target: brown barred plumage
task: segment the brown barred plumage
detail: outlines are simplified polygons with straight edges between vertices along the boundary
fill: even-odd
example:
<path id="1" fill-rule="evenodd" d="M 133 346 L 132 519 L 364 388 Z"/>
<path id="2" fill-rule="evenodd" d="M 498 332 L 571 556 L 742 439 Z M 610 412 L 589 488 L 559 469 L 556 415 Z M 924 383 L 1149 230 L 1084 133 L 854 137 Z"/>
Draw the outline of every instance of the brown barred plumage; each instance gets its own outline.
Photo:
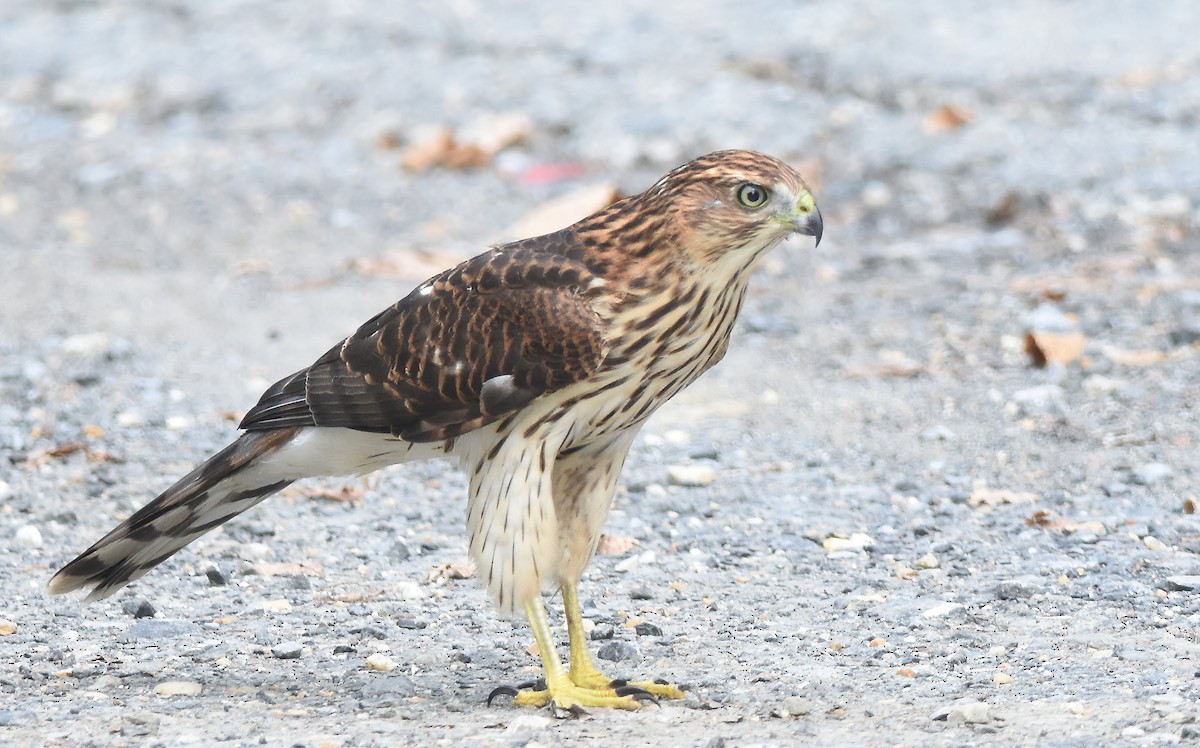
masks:
<path id="1" fill-rule="evenodd" d="M 388 464 L 442 454 L 458 458 L 469 471 L 468 525 L 471 553 L 482 579 L 503 613 L 526 612 L 542 651 L 549 687 L 517 696 L 521 702 L 637 707 L 636 697 L 613 690 L 592 665 L 579 631 L 575 586 L 594 551 L 625 456 L 638 428 L 654 410 L 722 358 L 755 261 L 792 232 L 821 237 L 821 215 L 798 173 L 778 159 L 747 151 L 724 151 L 703 156 L 672 171 L 643 193 L 624 199 L 561 231 L 496 247 L 434 277 L 365 324 L 308 368 L 274 384 L 240 423 L 246 434 L 167 490 L 58 572 L 49 584 L 55 594 L 91 586 L 90 600 L 110 595 L 198 537 L 300 477 L 369 471 Z M 566 674 L 550 644 L 540 594 L 543 586 L 562 586 L 571 636 L 572 671 Z M 646 691 L 676 697 L 675 688 L 642 683 Z"/>

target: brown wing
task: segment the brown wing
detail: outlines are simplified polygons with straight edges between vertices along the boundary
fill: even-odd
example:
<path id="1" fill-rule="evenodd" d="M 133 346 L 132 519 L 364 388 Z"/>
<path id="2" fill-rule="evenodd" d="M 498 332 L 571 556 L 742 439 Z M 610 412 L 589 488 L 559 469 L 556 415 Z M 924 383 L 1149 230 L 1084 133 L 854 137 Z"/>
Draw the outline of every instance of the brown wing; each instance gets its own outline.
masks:
<path id="1" fill-rule="evenodd" d="M 592 275 L 582 263 L 559 254 L 540 251 L 528 241 L 488 251 L 430 280 L 368 322 L 306 369 L 276 383 L 246 415 L 240 428 L 255 430 L 293 426 L 334 426 L 393 434 L 410 441 L 434 441 L 453 437 L 483 425 L 541 395 L 580 380 L 595 371 L 605 354 L 600 321 L 592 305 Z"/>

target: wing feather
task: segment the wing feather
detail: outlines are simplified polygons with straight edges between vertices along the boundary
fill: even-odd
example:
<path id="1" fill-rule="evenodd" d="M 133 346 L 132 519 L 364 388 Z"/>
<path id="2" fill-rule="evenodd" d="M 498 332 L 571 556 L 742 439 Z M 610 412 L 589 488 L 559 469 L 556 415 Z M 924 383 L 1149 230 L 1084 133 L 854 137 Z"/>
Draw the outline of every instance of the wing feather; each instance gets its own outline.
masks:
<path id="1" fill-rule="evenodd" d="M 365 324 L 307 368 L 275 383 L 246 415 L 240 427 L 252 430 L 296 426 L 337 426 L 366 431 L 387 432 L 411 441 L 433 441 L 454 437 L 485 424 L 545 394 L 576 382 L 597 370 L 606 352 L 602 321 L 594 306 L 596 280 L 583 263 L 557 251 L 548 251 L 535 239 L 491 250 L 433 278 Z"/>

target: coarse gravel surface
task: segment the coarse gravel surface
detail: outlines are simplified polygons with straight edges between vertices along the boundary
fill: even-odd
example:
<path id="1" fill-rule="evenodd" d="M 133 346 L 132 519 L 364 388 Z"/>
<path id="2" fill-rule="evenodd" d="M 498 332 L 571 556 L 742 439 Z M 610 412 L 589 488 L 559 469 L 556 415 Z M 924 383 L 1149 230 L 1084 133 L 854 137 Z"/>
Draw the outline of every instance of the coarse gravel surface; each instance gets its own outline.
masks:
<path id="1" fill-rule="evenodd" d="M 525 2 L 8 1 L 0 3 L 0 738 L 3 746 L 783 745 L 1200 745 L 1200 210 L 1200 6 L 1186 0 L 1008 2 L 553 3 L 532 14 Z M 272 381 L 301 367 L 424 277 L 503 238 L 531 208 L 602 182 L 633 193 L 690 156 L 725 147 L 752 147 L 795 162 L 811 178 L 826 221 L 822 246 L 795 240 L 775 251 L 758 273 L 727 360 L 656 415 L 633 448 L 607 529 L 610 553 L 595 560 L 581 590 L 596 652 L 613 675 L 670 678 L 691 688 L 685 701 L 568 719 L 484 700 L 493 687 L 538 675 L 527 626 L 498 618 L 469 575 L 463 526 L 465 478 L 445 463 L 412 464 L 363 478 L 305 481 L 205 537 L 111 600 L 89 606 L 44 592 L 54 570 L 233 436 L 237 418 Z M 401 161 L 440 127 L 492 135 L 518 121 L 525 136 L 480 167 L 405 170 Z M 1036 368 L 1026 335 L 1051 361 Z"/>

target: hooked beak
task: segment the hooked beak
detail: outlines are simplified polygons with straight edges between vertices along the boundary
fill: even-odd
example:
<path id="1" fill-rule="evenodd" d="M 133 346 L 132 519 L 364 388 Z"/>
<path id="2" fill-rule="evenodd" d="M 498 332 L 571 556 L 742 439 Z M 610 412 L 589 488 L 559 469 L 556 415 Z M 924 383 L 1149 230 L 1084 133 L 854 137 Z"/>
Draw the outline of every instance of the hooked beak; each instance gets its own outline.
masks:
<path id="1" fill-rule="evenodd" d="M 798 233 L 815 237 L 816 241 L 814 246 L 819 246 L 823 233 L 823 221 L 821 213 L 814 205 L 812 211 L 806 215 L 798 216 L 793 220 L 794 230 Z"/>
<path id="2" fill-rule="evenodd" d="M 818 247 L 823 234 L 823 221 L 822 216 L 810 192 L 803 190 L 798 198 L 794 210 L 787 219 L 796 233 L 815 237 Z"/>

